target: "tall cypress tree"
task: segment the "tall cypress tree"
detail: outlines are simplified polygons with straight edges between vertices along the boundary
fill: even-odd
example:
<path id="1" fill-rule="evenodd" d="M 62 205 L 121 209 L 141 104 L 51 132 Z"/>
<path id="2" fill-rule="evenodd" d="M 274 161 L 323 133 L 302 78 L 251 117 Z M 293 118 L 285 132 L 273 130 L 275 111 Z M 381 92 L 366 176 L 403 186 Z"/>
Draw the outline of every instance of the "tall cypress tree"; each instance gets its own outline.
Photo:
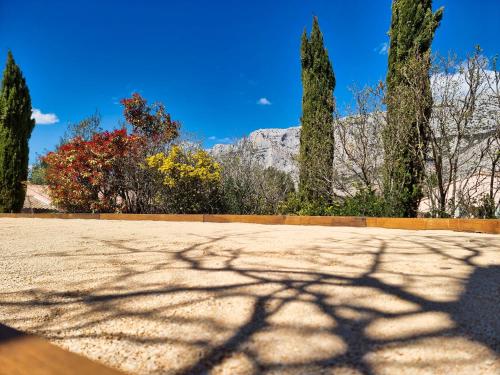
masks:
<path id="1" fill-rule="evenodd" d="M 16 64 L 11 52 L 9 51 L 1 85 L 0 96 L 0 212 L 19 212 L 23 206 L 25 195 L 25 188 L 23 184 L 27 179 L 28 169 L 28 157 L 29 151 L 28 142 L 35 123 L 31 118 L 32 111 L 29 91 L 20 69 Z"/>
<path id="2" fill-rule="evenodd" d="M 429 78 L 430 58 L 430 50 L 435 31 L 439 25 L 443 14 L 442 8 L 433 13 L 432 8 L 432 0 L 393 0 L 388 64 L 387 83 L 387 100 L 388 122 L 384 134 L 385 158 L 385 194 L 391 216 L 415 217 L 422 195 L 421 185 L 424 171 L 427 146 L 429 120 L 433 104 Z"/>
<path id="3" fill-rule="evenodd" d="M 334 104 L 333 93 L 335 86 L 335 79 L 331 63 L 323 42 L 323 36 L 320 30 L 317 17 L 314 17 L 312 29 L 309 39 L 305 30 L 302 36 L 301 51 L 302 79 L 303 90 L 299 162 L 300 170 L 300 179 L 299 188 L 301 199 L 306 202 L 319 204 L 324 203 L 330 199 L 332 173 L 334 150 L 333 127 L 333 116 Z"/>

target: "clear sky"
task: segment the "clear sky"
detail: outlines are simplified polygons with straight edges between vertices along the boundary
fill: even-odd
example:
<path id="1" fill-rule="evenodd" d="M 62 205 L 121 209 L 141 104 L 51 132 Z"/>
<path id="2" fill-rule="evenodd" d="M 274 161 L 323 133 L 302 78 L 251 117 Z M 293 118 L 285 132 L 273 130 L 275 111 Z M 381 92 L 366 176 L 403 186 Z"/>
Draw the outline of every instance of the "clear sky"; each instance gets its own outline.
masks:
<path id="1" fill-rule="evenodd" d="M 32 162 L 36 153 L 54 148 L 69 121 L 75 122 L 99 110 L 106 128 L 114 128 L 122 118 L 119 100 L 137 91 L 150 101 L 162 101 L 174 118 L 180 120 L 185 131 L 198 133 L 205 141 L 206 146 L 239 137 L 259 128 L 295 126 L 299 124 L 301 101 L 300 61 L 299 57 L 300 37 L 304 27 L 310 28 L 313 14 L 318 16 L 337 79 L 335 94 L 339 103 L 349 101 L 348 86 L 371 84 L 385 77 L 387 57 L 384 47 L 390 22 L 390 0 L 260 0 L 244 1 L 218 0 L 146 1 L 74 0 L 68 1 L 0 0 L 0 54 L 2 71 L 7 51 L 11 49 L 27 80 L 31 93 L 33 107 L 39 110 L 39 122 L 58 122 L 51 124 L 37 124 L 30 142 Z M 479 43 L 488 57 L 500 52 L 500 0 L 434 0 L 434 8 L 445 6 L 444 18 L 435 38 L 433 49 L 443 53 L 453 50 L 462 56 Z"/>

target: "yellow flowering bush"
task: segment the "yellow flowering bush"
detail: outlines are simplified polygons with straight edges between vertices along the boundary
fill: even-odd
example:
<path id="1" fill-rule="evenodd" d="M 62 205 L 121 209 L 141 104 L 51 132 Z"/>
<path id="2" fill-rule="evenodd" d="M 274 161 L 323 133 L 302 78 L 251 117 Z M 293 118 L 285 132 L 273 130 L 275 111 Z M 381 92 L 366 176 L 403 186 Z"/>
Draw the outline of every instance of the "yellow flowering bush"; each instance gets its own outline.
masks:
<path id="1" fill-rule="evenodd" d="M 157 170 L 161 175 L 166 188 L 165 203 L 171 212 L 189 213 L 202 212 L 216 212 L 218 209 L 219 195 L 219 191 L 221 179 L 221 167 L 207 152 L 201 149 L 191 150 L 184 150 L 180 145 L 173 145 L 167 154 L 163 153 L 158 153 L 146 159 L 148 166 Z"/>
<path id="2" fill-rule="evenodd" d="M 170 187 L 174 187 L 180 182 L 187 180 L 197 180 L 201 183 L 218 183 L 220 180 L 220 166 L 206 151 L 199 149 L 198 150 L 185 152 L 181 147 L 176 145 L 171 148 L 170 152 L 166 155 L 163 153 L 159 153 L 148 158 L 147 161 L 149 166 L 157 169 L 164 176 L 164 184 Z"/>

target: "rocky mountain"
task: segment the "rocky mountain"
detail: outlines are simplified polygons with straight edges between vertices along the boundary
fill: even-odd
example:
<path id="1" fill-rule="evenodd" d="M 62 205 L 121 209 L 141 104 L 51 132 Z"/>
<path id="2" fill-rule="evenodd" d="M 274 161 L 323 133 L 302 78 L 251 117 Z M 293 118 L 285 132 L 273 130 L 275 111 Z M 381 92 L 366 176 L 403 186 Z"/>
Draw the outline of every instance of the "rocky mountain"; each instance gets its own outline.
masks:
<path id="1" fill-rule="evenodd" d="M 273 167 L 291 174 L 292 176 L 296 177 L 298 173 L 298 169 L 295 161 L 295 157 L 298 153 L 300 140 L 300 126 L 283 129 L 278 128 L 260 129 L 252 132 L 246 139 L 253 148 L 255 158 L 266 167 Z M 236 147 L 243 140 L 239 140 L 234 144 L 217 144 L 212 147 L 211 151 L 215 156 L 226 154 Z"/>

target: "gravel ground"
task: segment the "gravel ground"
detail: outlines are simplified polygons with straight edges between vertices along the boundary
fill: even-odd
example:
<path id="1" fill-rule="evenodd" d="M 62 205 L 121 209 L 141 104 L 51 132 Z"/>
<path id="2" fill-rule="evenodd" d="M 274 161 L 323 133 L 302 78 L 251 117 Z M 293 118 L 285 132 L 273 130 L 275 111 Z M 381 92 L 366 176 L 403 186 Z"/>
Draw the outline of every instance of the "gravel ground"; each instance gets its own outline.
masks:
<path id="1" fill-rule="evenodd" d="M 418 231 L 359 228 L 284 226 L 235 224 L 33 219 L 0 219 L 0 323 L 41 335 L 60 346 L 131 373 L 146 374 L 375 374 L 500 374 L 500 236 L 439 231 Z"/>

